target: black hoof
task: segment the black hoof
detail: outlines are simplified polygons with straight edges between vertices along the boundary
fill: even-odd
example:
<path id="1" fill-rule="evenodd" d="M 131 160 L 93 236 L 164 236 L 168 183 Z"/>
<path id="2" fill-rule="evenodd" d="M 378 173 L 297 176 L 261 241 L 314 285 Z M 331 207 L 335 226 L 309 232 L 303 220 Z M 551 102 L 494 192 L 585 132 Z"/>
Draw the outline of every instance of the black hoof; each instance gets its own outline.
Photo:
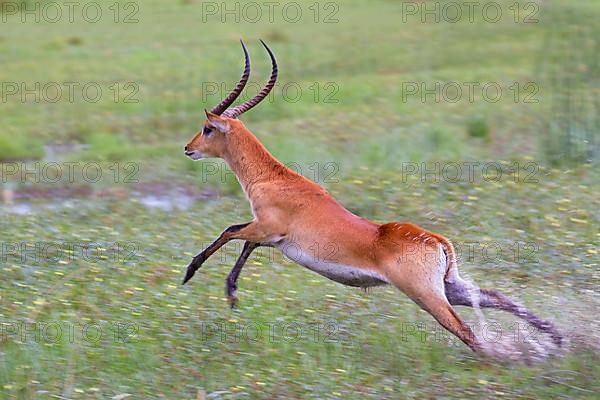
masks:
<path id="1" fill-rule="evenodd" d="M 238 301 L 237 297 L 235 296 L 228 296 L 227 300 L 229 304 L 230 308 L 231 309 L 232 309 L 236 308 Z"/>
<path id="2" fill-rule="evenodd" d="M 192 261 L 187 268 L 186 274 L 183 280 L 182 285 L 184 285 L 193 277 L 195 273 L 201 266 L 204 261 L 203 257 L 196 256 Z"/>
<path id="3" fill-rule="evenodd" d="M 186 274 L 182 282 L 182 285 L 184 285 L 192 278 L 195 273 L 195 269 L 188 267 Z"/>
<path id="4" fill-rule="evenodd" d="M 236 306 L 237 302 L 236 291 L 237 293 L 237 284 L 229 277 L 227 277 L 226 281 L 225 290 L 225 294 L 226 296 L 231 309 L 232 309 Z"/>

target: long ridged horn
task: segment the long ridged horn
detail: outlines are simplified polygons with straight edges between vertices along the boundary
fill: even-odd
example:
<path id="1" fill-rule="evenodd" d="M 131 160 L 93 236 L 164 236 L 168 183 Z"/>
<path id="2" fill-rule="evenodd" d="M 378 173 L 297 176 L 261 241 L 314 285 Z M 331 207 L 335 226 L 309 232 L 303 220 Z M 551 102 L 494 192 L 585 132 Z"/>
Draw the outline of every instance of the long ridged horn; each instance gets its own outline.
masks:
<path id="1" fill-rule="evenodd" d="M 240 105 L 237 106 L 231 109 L 226 110 L 223 114 L 223 116 L 231 118 L 236 118 L 240 115 L 249 110 L 255 106 L 263 100 L 270 92 L 274 86 L 276 82 L 278 74 L 278 67 L 276 59 L 273 53 L 262 39 L 260 41 L 267 51 L 268 52 L 272 62 L 272 71 L 270 79 L 262 90 L 253 98 Z"/>
<path id="2" fill-rule="evenodd" d="M 245 68 L 240 80 L 234 89 L 230 92 L 228 96 L 222 100 L 219 104 L 210 111 L 215 114 L 220 115 L 232 104 L 241 93 L 245 86 L 248 81 L 250 73 L 250 60 L 248 52 L 244 42 L 240 40 L 244 52 L 245 60 Z"/>

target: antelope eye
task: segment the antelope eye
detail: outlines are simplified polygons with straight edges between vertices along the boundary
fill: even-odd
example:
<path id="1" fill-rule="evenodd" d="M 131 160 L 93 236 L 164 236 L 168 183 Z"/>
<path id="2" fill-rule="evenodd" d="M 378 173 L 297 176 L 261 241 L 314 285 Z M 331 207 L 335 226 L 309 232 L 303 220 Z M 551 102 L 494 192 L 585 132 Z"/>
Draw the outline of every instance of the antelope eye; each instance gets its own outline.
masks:
<path id="1" fill-rule="evenodd" d="M 212 128 L 205 126 L 203 129 L 203 134 L 206 135 L 210 135 L 208 134 L 212 133 Z"/>

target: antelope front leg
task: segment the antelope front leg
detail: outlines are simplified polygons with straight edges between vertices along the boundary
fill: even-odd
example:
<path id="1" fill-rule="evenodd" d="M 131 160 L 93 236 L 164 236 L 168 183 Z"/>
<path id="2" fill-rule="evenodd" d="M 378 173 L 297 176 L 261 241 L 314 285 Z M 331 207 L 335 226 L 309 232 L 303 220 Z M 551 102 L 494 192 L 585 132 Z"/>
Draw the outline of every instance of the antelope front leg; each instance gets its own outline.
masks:
<path id="1" fill-rule="evenodd" d="M 233 225 L 224 230 L 218 238 L 205 249 L 192 258 L 193 259 L 187 268 L 186 274 L 182 284 L 186 284 L 191 279 L 195 273 L 210 256 L 220 248 L 231 240 L 233 239 L 232 235 L 251 225 L 253 223 L 241 224 Z"/>
<path id="2" fill-rule="evenodd" d="M 260 242 L 265 239 L 266 239 L 267 235 L 263 230 L 260 224 L 256 220 L 251 222 L 243 224 L 233 225 L 227 228 L 214 242 L 201 252 L 194 257 L 187 269 L 185 277 L 182 284 L 186 283 L 192 278 L 195 273 L 209 257 L 221 247 L 230 241 L 230 240 L 239 239 L 255 242 Z"/>
<path id="3" fill-rule="evenodd" d="M 230 272 L 226 279 L 225 295 L 231 308 L 234 308 L 237 302 L 236 291 L 237 293 L 237 281 L 240 273 L 243 267 L 253 250 L 260 246 L 259 244 L 254 242 L 246 241 L 242 251 L 232 270 Z"/>

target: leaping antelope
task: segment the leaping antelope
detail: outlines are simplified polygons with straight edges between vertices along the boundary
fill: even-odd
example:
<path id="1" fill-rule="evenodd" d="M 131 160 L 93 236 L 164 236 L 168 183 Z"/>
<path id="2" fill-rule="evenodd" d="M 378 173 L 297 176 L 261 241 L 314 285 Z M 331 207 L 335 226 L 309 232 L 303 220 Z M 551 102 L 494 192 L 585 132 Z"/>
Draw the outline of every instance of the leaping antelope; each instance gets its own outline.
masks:
<path id="1" fill-rule="evenodd" d="M 185 147 L 185 155 L 196 161 L 210 156 L 224 159 L 236 176 L 250 203 L 254 218 L 251 222 L 230 226 L 210 245 L 194 257 L 187 269 L 183 284 L 189 281 L 206 260 L 223 245 L 234 239 L 245 240 L 243 250 L 226 280 L 225 292 L 232 308 L 236 302 L 237 279 L 248 257 L 258 246 L 271 246 L 277 248 L 293 261 L 336 282 L 362 288 L 390 284 L 398 288 L 474 351 L 484 351 L 481 343 L 468 325 L 463 322 L 452 305 L 489 307 L 508 311 L 524 319 L 537 328 L 549 334 L 556 345 L 561 347 L 564 339 L 552 323 L 540 319 L 528 310 L 496 291 L 478 288 L 459 277 L 454 247 L 448 239 L 410 223 L 376 223 L 355 215 L 343 207 L 322 187 L 288 168 L 274 157 L 245 126 L 238 117 L 261 102 L 274 87 L 278 73 L 277 62 L 271 49 L 261 40 L 271 59 L 273 72 L 266 86 L 253 98 L 233 108 L 228 108 L 241 93 L 248 80 L 250 72 L 250 60 L 246 46 L 241 42 L 245 58 L 245 68 L 240 80 L 231 93 L 209 112 L 205 110 L 206 118 L 201 129 Z M 318 244 L 334 247 L 336 251 L 318 252 Z"/>

